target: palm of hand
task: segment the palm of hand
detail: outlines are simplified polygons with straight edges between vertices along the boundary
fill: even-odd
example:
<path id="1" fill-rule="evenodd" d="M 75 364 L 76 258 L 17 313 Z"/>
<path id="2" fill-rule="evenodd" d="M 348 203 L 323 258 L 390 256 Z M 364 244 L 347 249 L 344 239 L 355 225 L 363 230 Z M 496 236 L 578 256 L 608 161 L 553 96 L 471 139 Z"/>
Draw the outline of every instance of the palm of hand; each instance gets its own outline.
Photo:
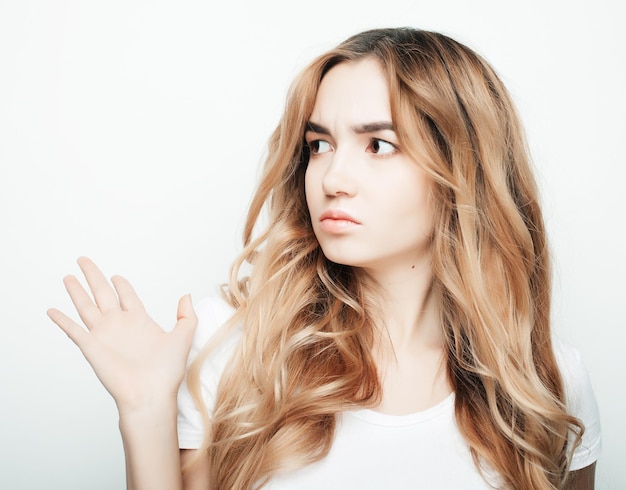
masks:
<path id="1" fill-rule="evenodd" d="M 130 284 L 118 275 L 112 278 L 113 288 L 93 262 L 83 257 L 78 261 L 91 290 L 94 301 L 74 276 L 69 276 L 64 279 L 65 286 L 87 330 L 58 310 L 52 309 L 48 312 L 50 317 L 79 347 L 100 380 L 116 401 L 120 412 L 139 408 L 158 400 L 175 396 L 183 377 L 192 337 L 197 322 L 189 296 L 183 297 L 179 303 L 177 324 L 171 332 L 165 332 L 150 318 Z"/>

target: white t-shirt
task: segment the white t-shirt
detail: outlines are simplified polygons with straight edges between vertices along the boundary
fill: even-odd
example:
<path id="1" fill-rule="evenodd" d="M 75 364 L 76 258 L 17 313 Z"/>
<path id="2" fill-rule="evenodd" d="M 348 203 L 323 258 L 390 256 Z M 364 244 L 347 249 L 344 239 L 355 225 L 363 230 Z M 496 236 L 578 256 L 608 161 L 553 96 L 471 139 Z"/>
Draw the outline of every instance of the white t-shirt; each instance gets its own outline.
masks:
<path id="1" fill-rule="evenodd" d="M 438 404 L 421 412 L 403 416 L 389 415 L 367 409 L 347 411 L 338 415 L 335 437 L 329 455 L 320 461 L 292 472 L 274 476 L 266 486 L 268 490 L 341 489 L 412 489 L 417 488 L 440 489 L 492 489 L 489 483 L 497 485 L 498 477 L 487 469 L 483 471 L 486 481 L 475 466 L 468 447 L 457 426 L 454 415 L 454 393 Z M 586 428 L 582 443 L 577 449 L 573 458 L 571 470 L 581 469 L 597 460 L 601 447 L 600 421 L 595 399 L 587 373 L 577 350 L 555 341 L 555 350 L 566 388 L 567 405 L 571 414 L 582 420 Z M 235 330 L 215 348 L 203 366 L 201 376 L 202 394 L 211 412 L 219 379 L 241 336 L 241 330 Z M 219 296 L 204 300 L 195 306 L 199 321 L 190 355 L 191 361 L 211 336 L 232 314 L 232 309 Z M 200 447 L 204 433 L 202 418 L 191 397 L 187 385 L 183 382 L 179 394 L 178 435 L 180 448 L 191 449 Z"/>

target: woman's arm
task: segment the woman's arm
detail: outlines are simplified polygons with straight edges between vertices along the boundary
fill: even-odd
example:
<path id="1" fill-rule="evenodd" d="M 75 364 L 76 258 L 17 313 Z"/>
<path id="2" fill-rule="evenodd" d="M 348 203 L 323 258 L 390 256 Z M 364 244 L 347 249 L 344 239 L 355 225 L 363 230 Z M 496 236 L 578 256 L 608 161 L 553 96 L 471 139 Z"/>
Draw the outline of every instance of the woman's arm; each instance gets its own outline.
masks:
<path id="1" fill-rule="evenodd" d="M 81 257 L 78 262 L 93 295 L 93 300 L 74 276 L 68 276 L 63 280 L 68 293 L 86 329 L 56 309 L 48 310 L 49 316 L 79 347 L 100 380 L 115 400 L 119 413 L 120 427 L 126 458 L 128 488 L 134 490 L 176 490 L 182 487 L 176 424 L 177 405 L 176 396 L 184 375 L 186 362 L 197 321 L 189 295 L 181 298 L 178 308 L 178 320 L 172 332 L 165 332 L 149 317 L 131 285 L 124 279 L 118 276 L 111 278 L 112 286 L 91 260 Z"/>
<path id="2" fill-rule="evenodd" d="M 120 415 L 120 426 L 126 462 L 126 478 L 128 490 L 138 490 L 167 489 L 178 490 L 182 489 L 182 479 L 176 427 L 176 417 L 177 413 L 176 400 L 171 403 L 158 403 L 153 407 L 137 410 L 131 414 Z"/>
<path id="3" fill-rule="evenodd" d="M 593 490 L 595 487 L 595 470 L 596 464 L 595 462 L 590 465 L 581 469 L 577 470 L 571 472 L 566 485 L 566 490 Z"/>

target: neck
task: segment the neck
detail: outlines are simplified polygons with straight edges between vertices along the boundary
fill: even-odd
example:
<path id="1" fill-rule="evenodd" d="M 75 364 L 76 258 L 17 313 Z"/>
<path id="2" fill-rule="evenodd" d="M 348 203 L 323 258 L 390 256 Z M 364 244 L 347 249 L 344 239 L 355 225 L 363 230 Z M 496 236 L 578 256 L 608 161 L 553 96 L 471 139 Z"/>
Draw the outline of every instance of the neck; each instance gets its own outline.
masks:
<path id="1" fill-rule="evenodd" d="M 425 260 L 420 263 L 393 270 L 375 271 L 366 271 L 373 281 L 375 290 L 379 291 L 379 308 L 382 315 L 381 319 L 386 329 L 382 336 L 388 338 L 394 351 L 418 347 L 429 349 L 436 349 L 441 348 L 443 341 L 443 335 L 441 330 L 438 299 L 433 287 L 432 268 L 429 260 Z"/>
<path id="2" fill-rule="evenodd" d="M 406 414 L 426 409 L 443 400 L 452 390 L 447 375 L 444 337 L 440 322 L 440 307 L 437 293 L 433 285 L 432 269 L 428 260 L 420 264 L 412 264 L 406 269 L 385 269 L 384 273 L 375 274 L 368 270 L 375 290 L 379 292 L 379 306 L 381 333 L 379 340 L 374 346 L 374 353 L 382 387 L 382 399 L 376 410 L 391 414 Z"/>

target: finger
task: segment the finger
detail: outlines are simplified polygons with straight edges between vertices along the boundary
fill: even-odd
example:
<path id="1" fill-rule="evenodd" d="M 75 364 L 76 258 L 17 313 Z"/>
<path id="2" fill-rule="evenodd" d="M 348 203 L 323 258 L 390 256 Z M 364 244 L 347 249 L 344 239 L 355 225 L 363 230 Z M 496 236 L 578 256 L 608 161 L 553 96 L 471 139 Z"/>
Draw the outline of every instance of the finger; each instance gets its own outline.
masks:
<path id="1" fill-rule="evenodd" d="M 113 276 L 111 280 L 119 298 L 119 303 L 123 311 L 144 311 L 144 307 L 131 284 L 126 279 L 121 276 Z"/>
<path id="2" fill-rule="evenodd" d="M 197 325 L 197 317 L 195 313 L 190 294 L 184 296 L 179 300 L 177 314 L 177 322 L 174 328 L 174 332 L 176 332 L 187 337 L 189 346 Z"/>
<path id="3" fill-rule="evenodd" d="M 77 262 L 83 273 L 88 283 L 96 303 L 102 313 L 116 309 L 119 309 L 119 302 L 115 292 L 103 274 L 93 261 L 86 257 L 80 257 Z"/>
<path id="4" fill-rule="evenodd" d="M 47 311 L 49 318 L 61 328 L 76 345 L 80 348 L 83 340 L 88 333 L 85 329 L 64 314 L 60 311 L 52 308 Z"/>
<path id="5" fill-rule="evenodd" d="M 89 330 L 90 329 L 101 313 L 98 308 L 94 303 L 92 299 L 78 280 L 74 276 L 71 275 L 64 277 L 63 282 L 72 302 L 74 305 L 80 317 Z"/>

